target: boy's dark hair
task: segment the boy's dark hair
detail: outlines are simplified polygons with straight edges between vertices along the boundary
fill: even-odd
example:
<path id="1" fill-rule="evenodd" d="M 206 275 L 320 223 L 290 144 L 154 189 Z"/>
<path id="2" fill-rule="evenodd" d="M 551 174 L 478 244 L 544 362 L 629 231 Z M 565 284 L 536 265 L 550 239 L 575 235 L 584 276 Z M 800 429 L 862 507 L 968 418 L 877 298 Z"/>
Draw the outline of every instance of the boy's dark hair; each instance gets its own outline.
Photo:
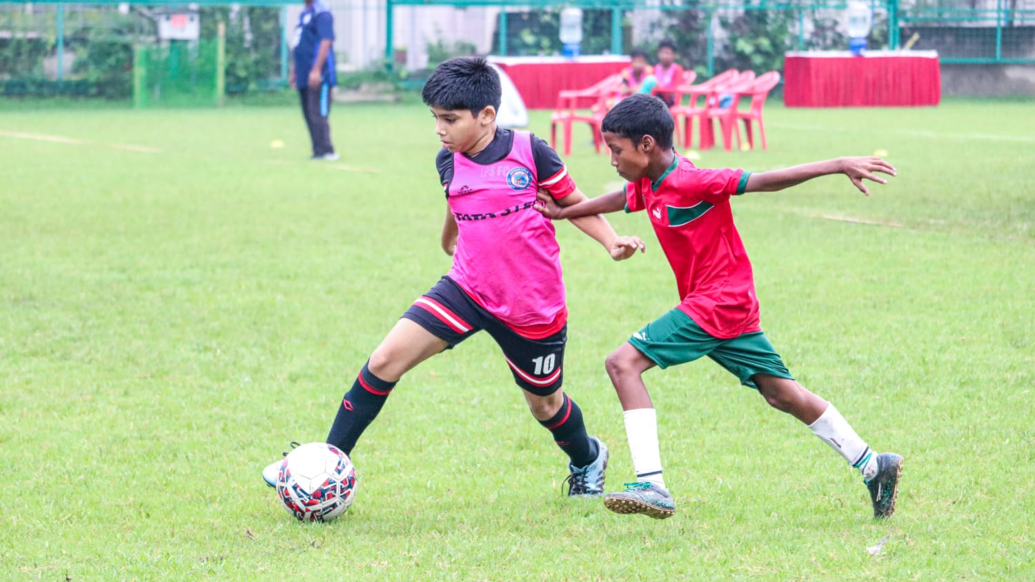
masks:
<path id="1" fill-rule="evenodd" d="M 641 57 L 648 60 L 648 55 L 646 51 L 642 49 L 634 49 L 630 51 L 630 59 L 634 59 L 638 57 Z"/>
<path id="2" fill-rule="evenodd" d="M 458 57 L 445 61 L 438 65 L 422 90 L 422 99 L 427 106 L 450 110 L 470 110 L 475 117 L 487 106 L 493 106 L 498 113 L 500 108 L 502 96 L 501 82 L 498 74 L 483 57 Z"/>
<path id="3" fill-rule="evenodd" d="M 676 46 L 673 40 L 667 38 L 660 41 L 657 47 L 659 51 L 663 48 L 668 48 L 674 52 L 677 52 Z"/>
<path id="4" fill-rule="evenodd" d="M 621 100 L 607 113 L 602 122 L 601 131 L 613 133 L 637 143 L 645 135 L 651 135 L 659 147 L 665 150 L 671 149 L 673 144 L 674 121 L 667 105 L 660 99 L 654 96 L 643 94 L 635 94 Z"/>

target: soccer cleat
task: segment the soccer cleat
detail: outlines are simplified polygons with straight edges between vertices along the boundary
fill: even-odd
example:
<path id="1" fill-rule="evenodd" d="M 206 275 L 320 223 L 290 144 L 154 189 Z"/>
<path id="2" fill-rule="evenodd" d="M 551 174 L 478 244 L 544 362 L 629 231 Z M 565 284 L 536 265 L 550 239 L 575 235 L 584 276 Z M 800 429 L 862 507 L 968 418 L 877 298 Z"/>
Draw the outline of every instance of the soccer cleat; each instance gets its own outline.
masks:
<path id="1" fill-rule="evenodd" d="M 265 467 L 262 472 L 262 476 L 267 485 L 275 488 L 279 477 L 280 468 L 284 460 L 279 460 Z M 296 442 L 291 442 L 290 444 L 292 449 L 297 448 L 300 444 Z M 287 456 L 289 452 L 284 452 L 283 456 Z"/>
<path id="2" fill-rule="evenodd" d="M 317 156 L 313 156 L 313 160 L 332 161 L 336 161 L 340 159 L 339 153 L 334 152 L 330 152 Z"/>
<path id="3" fill-rule="evenodd" d="M 572 497 L 581 496 L 598 496 L 604 494 L 605 473 L 609 456 L 608 448 L 598 439 L 592 436 L 588 437 L 597 443 L 598 449 L 597 458 L 587 466 L 581 468 L 577 468 L 569 464 L 570 474 L 565 480 L 569 487 L 568 496 Z"/>
<path id="4" fill-rule="evenodd" d="M 605 507 L 616 513 L 623 514 L 643 514 L 656 519 L 663 519 L 673 516 L 676 510 L 673 498 L 666 489 L 650 482 L 637 482 L 633 483 L 624 483 L 625 491 L 618 493 L 613 493 L 606 496 L 604 500 Z"/>
<path id="5" fill-rule="evenodd" d="M 865 482 L 870 494 L 874 512 L 874 518 L 881 519 L 887 518 L 894 514 L 897 495 L 897 489 L 902 467 L 903 459 L 900 455 L 893 453 L 882 453 L 877 456 L 878 471 L 873 478 Z"/>

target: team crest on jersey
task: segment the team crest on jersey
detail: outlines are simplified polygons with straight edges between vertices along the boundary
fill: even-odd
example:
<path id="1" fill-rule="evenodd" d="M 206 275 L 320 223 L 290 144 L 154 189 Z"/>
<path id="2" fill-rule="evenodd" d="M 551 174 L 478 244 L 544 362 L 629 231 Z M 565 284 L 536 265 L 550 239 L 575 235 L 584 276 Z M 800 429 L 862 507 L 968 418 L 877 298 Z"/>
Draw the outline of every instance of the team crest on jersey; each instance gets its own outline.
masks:
<path id="1" fill-rule="evenodd" d="M 527 168 L 519 166 L 511 170 L 507 175 L 507 182 L 510 188 L 514 190 L 524 190 L 530 186 L 532 179 L 531 173 Z"/>

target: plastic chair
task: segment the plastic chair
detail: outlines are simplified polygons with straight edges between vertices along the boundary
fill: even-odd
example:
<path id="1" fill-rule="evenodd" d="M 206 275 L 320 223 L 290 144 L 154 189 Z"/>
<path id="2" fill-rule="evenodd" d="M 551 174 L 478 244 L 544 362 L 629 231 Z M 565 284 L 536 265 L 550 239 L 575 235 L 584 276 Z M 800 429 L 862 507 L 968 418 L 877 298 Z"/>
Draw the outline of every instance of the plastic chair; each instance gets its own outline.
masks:
<path id="1" fill-rule="evenodd" d="M 578 122 L 588 123 L 592 132 L 596 152 L 600 154 L 602 139 L 599 127 L 607 108 L 603 106 L 603 100 L 616 91 L 621 83 L 621 75 L 612 75 L 588 88 L 579 90 L 564 90 L 559 92 L 556 110 L 551 116 L 551 146 L 556 150 L 557 132 L 557 126 L 561 125 L 563 133 L 564 147 L 563 154 L 570 157 L 572 144 L 573 123 Z M 580 108 L 590 107 L 589 113 L 579 112 Z M 589 101 L 591 105 L 583 105 Z"/>
<path id="2" fill-rule="evenodd" d="M 753 149 L 754 145 L 752 127 L 752 121 L 757 122 L 763 150 L 767 150 L 762 111 L 768 95 L 781 79 L 780 73 L 776 71 L 771 71 L 757 78 L 750 92 L 743 96 L 750 97 L 750 107 L 748 111 L 736 111 L 736 121 L 743 121 L 749 147 Z M 741 143 L 739 124 L 735 122 L 734 127 L 737 136 L 738 148 Z"/>
<path id="3" fill-rule="evenodd" d="M 690 149 L 692 140 L 693 118 L 706 109 L 708 100 L 715 89 L 720 88 L 739 77 L 740 73 L 735 69 L 729 69 L 700 84 L 680 87 L 682 93 L 679 97 L 679 102 L 669 109 L 673 116 L 678 131 L 680 117 L 683 121 L 683 142 L 684 148 Z M 687 104 L 682 104 L 682 98 L 689 95 L 689 100 Z M 698 107 L 698 101 L 704 96 L 704 102 Z"/>
<path id="4" fill-rule="evenodd" d="M 662 98 L 666 97 L 670 97 L 673 104 L 670 108 L 670 112 L 681 106 L 682 101 L 688 90 L 696 79 L 697 75 L 696 71 L 689 70 L 684 72 L 680 81 L 674 89 L 666 90 L 656 88 L 652 90 L 652 95 Z M 674 127 L 675 137 L 674 143 L 679 143 L 681 133 L 679 124 L 674 112 L 672 117 L 676 122 Z"/>
<path id="5" fill-rule="evenodd" d="M 730 96 L 730 101 L 726 107 L 718 107 L 718 101 L 697 114 L 701 127 L 701 150 L 710 149 L 714 144 L 714 120 L 719 120 L 724 150 L 732 151 L 733 130 L 737 127 L 737 116 L 740 99 L 745 94 L 749 94 L 755 83 L 755 74 L 749 70 L 740 74 L 735 81 L 724 87 L 718 88 L 714 91 L 717 97 L 721 94 Z"/>
<path id="6" fill-rule="evenodd" d="M 681 78 L 674 88 L 670 89 L 662 89 L 656 86 L 651 92 L 652 95 L 660 97 L 671 97 L 675 105 L 679 105 L 685 93 L 684 88 L 691 86 L 697 76 L 696 71 L 690 70 L 684 72 Z"/>

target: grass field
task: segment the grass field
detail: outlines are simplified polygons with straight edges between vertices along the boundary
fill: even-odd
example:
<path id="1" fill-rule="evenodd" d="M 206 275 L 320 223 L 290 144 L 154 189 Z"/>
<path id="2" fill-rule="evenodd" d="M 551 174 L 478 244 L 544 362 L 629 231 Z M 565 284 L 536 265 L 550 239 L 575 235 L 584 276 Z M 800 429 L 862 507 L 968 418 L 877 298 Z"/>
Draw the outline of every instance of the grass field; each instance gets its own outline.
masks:
<path id="1" fill-rule="evenodd" d="M 949 102 L 930 110 L 768 110 L 769 152 L 704 152 L 698 164 L 763 170 L 840 155 L 870 155 L 884 149 L 900 176 L 865 199 L 843 178 L 825 178 L 784 193 L 750 195 L 734 201 L 736 218 L 754 265 L 765 329 L 799 380 L 838 407 L 875 449 L 901 452 L 907 461 L 896 516 L 874 523 L 866 490 L 840 458 L 791 418 L 774 411 L 709 360 L 647 375 L 659 414 L 663 461 L 680 512 L 667 522 L 610 514 L 598 500 L 568 500 L 559 493 L 566 460 L 528 413 L 493 342 L 481 335 L 407 375 L 354 453 L 361 481 L 358 499 L 347 517 L 327 525 L 303 525 L 290 518 L 258 475 L 292 441 L 322 440 L 342 397 L 364 360 L 409 303 L 449 268 L 437 242 L 444 206 L 433 163 L 437 145 L 429 113 L 419 105 L 338 107 L 331 117 L 341 163 L 310 163 L 301 115 L 295 107 L 173 111 L 0 110 L 0 482 L 0 580 L 979 580 L 1035 580 L 1035 185 L 1035 103 Z M 571 305 L 566 389 L 582 404 L 590 430 L 611 446 L 610 491 L 632 477 L 620 407 L 603 370 L 603 358 L 633 332 L 677 303 L 674 281 L 644 215 L 620 215 L 611 220 L 620 232 L 644 236 L 649 253 L 619 265 L 569 224 L 558 226 Z M 597 195 L 617 180 L 605 156 L 593 156 L 583 130 L 568 169 L 586 193 Z M 536 113 L 531 130 L 548 136 L 547 114 Z M 887 537 L 878 556 L 866 551 Z"/>

